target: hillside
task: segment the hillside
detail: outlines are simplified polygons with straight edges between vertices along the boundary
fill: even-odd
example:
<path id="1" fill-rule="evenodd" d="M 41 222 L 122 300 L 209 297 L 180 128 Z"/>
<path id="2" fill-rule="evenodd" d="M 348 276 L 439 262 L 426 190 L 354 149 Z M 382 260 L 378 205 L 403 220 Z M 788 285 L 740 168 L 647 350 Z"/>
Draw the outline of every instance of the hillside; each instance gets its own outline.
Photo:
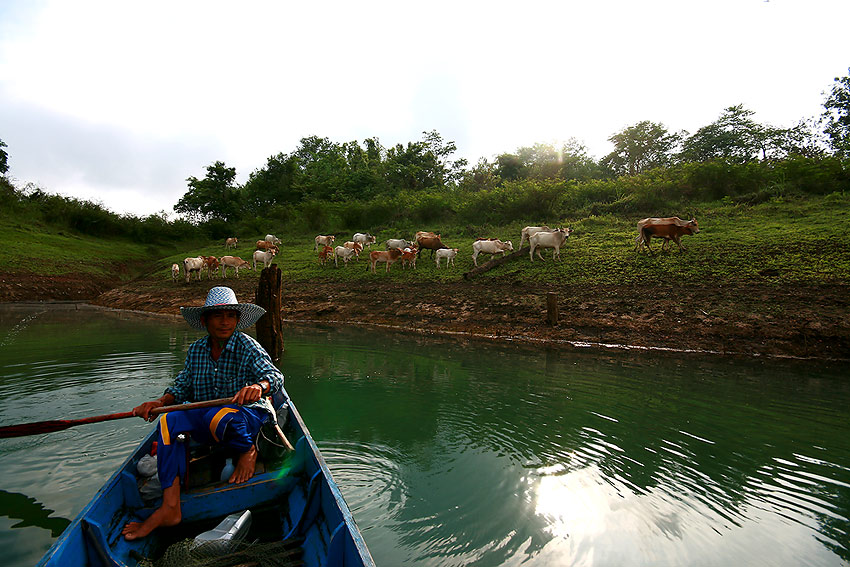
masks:
<path id="1" fill-rule="evenodd" d="M 561 261 L 530 262 L 525 255 L 467 281 L 462 274 L 472 268 L 471 243 L 479 235 L 519 241 L 520 224 L 493 228 L 419 226 L 442 233 L 445 244 L 460 249 L 455 268 L 437 268 L 425 253 L 413 271 L 394 265 L 389 273 L 370 274 L 363 258 L 345 267 L 318 266 L 310 234 L 282 234 L 282 251 L 275 261 L 283 273 L 283 318 L 290 322 L 376 324 L 424 332 L 455 332 L 500 339 L 612 344 L 753 354 L 840 358 L 850 358 L 850 236 L 847 229 L 850 204 L 842 193 L 822 197 L 793 200 L 776 199 L 756 206 L 708 205 L 694 209 L 702 232 L 684 239 L 687 252 L 672 251 L 653 255 L 633 251 L 634 220 L 607 215 L 564 220 L 574 229 L 563 250 Z M 252 299 L 258 277 L 256 271 L 242 271 L 239 278 L 171 282 L 170 265 L 190 255 L 225 255 L 222 243 L 179 244 L 163 250 L 119 241 L 100 241 L 66 234 L 24 233 L 6 225 L 5 235 L 19 241 L 38 238 L 36 246 L 12 246 L 0 265 L 0 300 L 86 299 L 103 306 L 175 314 L 180 305 L 202 304 L 207 288 L 227 282 L 244 301 Z M 561 323 L 556 330 L 545 324 L 546 293 L 557 292 Z M 243 235 L 235 255 L 250 258 L 257 235 Z M 411 237 L 415 228 L 377 231 L 378 243 L 390 237 Z M 52 260 L 28 262 L 26 255 L 35 248 Z M 336 240 L 350 239 L 351 234 L 339 232 Z"/>

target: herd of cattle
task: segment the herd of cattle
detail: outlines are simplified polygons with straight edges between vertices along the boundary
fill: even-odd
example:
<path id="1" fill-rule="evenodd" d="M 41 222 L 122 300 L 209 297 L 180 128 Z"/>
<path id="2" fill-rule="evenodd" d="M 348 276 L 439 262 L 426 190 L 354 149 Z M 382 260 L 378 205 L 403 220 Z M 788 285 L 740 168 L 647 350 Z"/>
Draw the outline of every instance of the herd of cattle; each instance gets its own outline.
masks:
<path id="1" fill-rule="evenodd" d="M 430 250 L 437 267 L 445 260 L 445 266 L 454 265 L 454 260 L 458 253 L 458 248 L 450 248 L 442 242 L 441 235 L 433 232 L 419 231 L 411 241 L 401 238 L 385 240 L 385 250 L 375 250 L 368 252 L 369 268 L 374 274 L 377 263 L 385 263 L 387 273 L 391 265 L 400 260 L 403 267 L 416 267 L 416 260 L 423 250 Z M 259 262 L 267 268 L 279 251 L 280 239 L 269 233 L 264 240 L 257 240 L 251 263 L 237 256 L 226 255 L 219 258 L 212 256 L 199 256 L 183 259 L 183 271 L 186 283 L 190 281 L 191 274 L 195 272 L 199 281 L 204 271 L 210 277 L 220 269 L 222 278 L 226 278 L 227 268 L 233 268 L 237 277 L 240 269 L 256 269 Z M 686 221 L 676 217 L 653 217 L 643 219 L 637 223 L 638 234 L 635 240 L 635 250 L 640 250 L 645 246 L 649 253 L 653 253 L 650 243 L 652 238 L 663 239 L 662 250 L 673 240 L 682 251 L 681 236 L 699 233 L 699 228 L 696 219 Z M 335 235 L 317 235 L 314 240 L 314 250 L 318 255 L 318 262 L 323 266 L 333 259 L 334 265 L 338 267 L 341 260 L 345 266 L 349 261 L 358 259 L 364 248 L 376 244 L 376 237 L 367 233 L 355 233 L 350 241 L 334 247 Z M 560 249 L 572 232 L 571 228 L 552 228 L 545 226 L 527 226 L 521 230 L 520 250 L 528 241 L 530 261 L 534 261 L 535 255 L 542 260 L 541 249 L 551 248 L 553 260 L 560 258 Z M 512 242 L 491 238 L 479 238 L 472 244 L 474 265 L 478 267 L 478 258 L 480 254 L 503 255 L 514 250 Z M 225 239 L 225 249 L 237 248 L 238 240 L 234 237 Z M 180 266 L 175 263 L 172 267 L 172 276 L 175 282 L 180 278 Z"/>

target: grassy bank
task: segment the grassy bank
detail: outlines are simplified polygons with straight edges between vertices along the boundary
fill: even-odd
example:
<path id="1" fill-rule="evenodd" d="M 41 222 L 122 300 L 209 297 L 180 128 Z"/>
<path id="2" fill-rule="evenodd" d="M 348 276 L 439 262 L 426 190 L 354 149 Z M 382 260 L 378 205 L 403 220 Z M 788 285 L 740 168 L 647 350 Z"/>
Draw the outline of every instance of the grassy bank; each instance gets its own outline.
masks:
<path id="1" fill-rule="evenodd" d="M 554 226 L 571 226 L 574 231 L 563 248 L 560 262 L 551 262 L 551 250 L 543 254 L 547 261 L 531 263 L 526 256 L 507 263 L 478 277 L 548 285 L 576 284 L 599 285 L 652 285 L 698 283 L 715 285 L 756 282 L 780 285 L 846 283 L 850 280 L 850 195 L 833 194 L 823 197 L 776 199 L 753 206 L 732 205 L 719 202 L 691 208 L 701 227 L 700 234 L 682 238 L 688 251 L 681 253 L 672 245 L 672 252 L 650 255 L 633 251 L 637 218 L 609 214 L 598 216 L 540 220 Z M 415 230 L 431 230 L 441 233 L 444 244 L 459 249 L 456 267 L 438 270 L 427 251 L 420 257 L 416 270 L 403 270 L 395 264 L 387 275 L 380 264 L 377 276 L 367 271 L 364 257 L 346 266 L 319 266 L 313 247 L 314 234 L 276 234 L 282 239 L 281 252 L 274 262 L 282 269 L 284 281 L 370 281 L 380 277 L 394 283 L 461 280 L 463 273 L 473 268 L 472 243 L 476 237 L 495 237 L 512 240 L 517 248 L 523 222 L 485 229 L 456 226 L 442 226 L 435 222 L 425 226 L 401 226 L 374 232 L 379 242 L 371 249 L 384 249 L 383 241 L 389 238 L 412 238 Z M 201 246 L 186 247 L 157 261 L 157 274 L 166 286 L 170 284 L 170 265 L 190 255 L 225 255 L 223 244 L 216 242 Z M 262 234 L 240 235 L 240 249 L 227 252 L 250 260 L 254 249 L 252 245 Z M 336 233 L 336 244 L 352 238 L 352 233 Z M 240 277 L 257 278 L 257 272 L 246 271 Z M 479 264 L 490 257 L 481 256 Z"/>
<path id="2" fill-rule="evenodd" d="M 850 195 L 835 193 L 825 196 L 778 198 L 755 205 L 733 205 L 721 201 L 691 207 L 689 212 L 697 217 L 702 232 L 682 239 L 688 250 L 682 254 L 673 246 L 671 252 L 652 255 L 633 251 L 637 217 L 610 214 L 537 220 L 555 226 L 571 226 L 574 231 L 563 248 L 560 262 L 551 262 L 551 251 L 544 253 L 548 261 L 531 263 L 526 257 L 506 263 L 478 278 L 503 279 L 518 284 L 563 285 L 567 284 L 647 286 L 647 293 L 652 293 L 651 286 L 666 285 L 767 283 L 781 285 L 847 283 L 850 279 Z M 234 254 L 251 261 L 254 242 L 265 234 L 239 234 L 240 246 L 236 251 L 224 251 L 223 242 L 187 241 L 153 245 L 117 238 L 107 239 L 76 235 L 66 230 L 21 223 L 7 217 L 0 227 L 0 237 L 5 244 L 0 260 L 0 272 L 44 275 L 85 274 L 101 277 L 114 276 L 124 281 L 144 275 L 161 281 L 163 287 L 171 286 L 170 266 L 188 256 Z M 460 249 L 455 268 L 437 269 L 428 252 L 423 253 L 415 270 L 403 270 L 396 264 L 388 273 L 369 274 L 364 258 L 343 267 L 319 266 L 313 247 L 314 233 L 288 234 L 267 228 L 282 239 L 281 252 L 274 262 L 282 269 L 284 281 L 346 282 L 371 281 L 378 277 L 402 286 L 405 282 L 460 281 L 463 273 L 473 268 L 472 243 L 476 237 L 497 237 L 518 244 L 523 221 L 496 227 L 446 226 L 434 221 L 425 227 L 411 224 L 375 231 L 379 243 L 371 249 L 383 249 L 383 241 L 389 238 L 412 238 L 415 230 L 431 230 L 441 233 L 445 244 Z M 336 233 L 337 244 L 352 238 L 352 233 Z M 257 278 L 258 272 L 244 270 L 240 277 Z M 659 215 L 676 214 L 680 211 L 658 211 Z"/>

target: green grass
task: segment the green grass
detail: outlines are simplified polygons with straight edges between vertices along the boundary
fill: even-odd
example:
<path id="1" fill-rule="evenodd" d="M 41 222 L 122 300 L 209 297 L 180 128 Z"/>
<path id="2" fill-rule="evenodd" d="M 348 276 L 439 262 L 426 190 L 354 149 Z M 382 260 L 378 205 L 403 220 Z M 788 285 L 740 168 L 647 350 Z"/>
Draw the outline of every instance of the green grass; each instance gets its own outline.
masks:
<path id="1" fill-rule="evenodd" d="M 561 251 L 561 262 L 551 262 L 551 251 L 544 252 L 547 261 L 531 263 L 526 255 L 477 277 L 481 280 L 505 280 L 532 284 L 645 285 L 651 294 L 651 286 L 761 282 L 782 285 L 850 282 L 850 197 L 840 193 L 819 197 L 774 199 L 751 207 L 718 202 L 691 207 L 689 211 L 697 217 L 702 232 L 682 239 L 688 250 L 681 254 L 673 244 L 672 251 L 651 256 L 633 251 L 638 216 L 605 215 L 520 222 L 501 227 L 440 226 L 439 221 L 426 225 L 374 231 L 379 242 L 370 249 L 382 249 L 387 238 L 412 238 L 416 229 L 440 231 L 445 245 L 460 248 L 455 267 L 437 269 L 428 251 L 422 253 L 415 270 L 402 270 L 399 262 L 387 274 L 379 263 L 377 275 L 368 272 L 367 252 L 346 266 L 319 265 L 312 244 L 316 233 L 286 234 L 267 227 L 282 240 L 281 251 L 274 262 L 282 269 L 284 281 L 353 282 L 381 280 L 396 283 L 461 281 L 463 273 L 473 268 L 472 243 L 477 236 L 510 239 L 518 247 L 521 227 L 547 221 L 550 226 L 571 226 L 574 231 Z M 170 266 L 188 256 L 233 254 L 252 262 L 253 243 L 265 234 L 239 234 L 240 248 L 226 251 L 222 242 L 176 243 L 164 249 L 137 243 L 101 240 L 4 222 L 0 230 L 6 249 L 0 260 L 0 271 L 26 271 L 45 274 L 72 272 L 105 274 L 115 261 L 147 262 L 147 274 L 171 286 Z M 336 245 L 351 239 L 353 233 L 336 233 Z M 258 278 L 258 271 L 242 271 L 239 277 Z M 672 211 L 656 213 L 662 215 L 680 213 Z M 655 240 L 654 249 L 660 249 L 660 241 Z M 479 264 L 490 257 L 480 256 Z"/>

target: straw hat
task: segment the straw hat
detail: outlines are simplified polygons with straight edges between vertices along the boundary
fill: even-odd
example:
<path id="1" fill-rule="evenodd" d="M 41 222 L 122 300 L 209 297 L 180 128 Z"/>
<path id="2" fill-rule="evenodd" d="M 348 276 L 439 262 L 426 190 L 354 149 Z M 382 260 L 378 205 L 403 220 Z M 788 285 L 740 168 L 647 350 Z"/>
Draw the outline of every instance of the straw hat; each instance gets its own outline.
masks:
<path id="1" fill-rule="evenodd" d="M 201 321 L 201 316 L 208 311 L 227 309 L 240 311 L 240 319 L 236 326 L 237 330 L 245 329 L 253 325 L 267 310 L 257 305 L 249 303 L 238 303 L 234 291 L 228 287 L 212 287 L 209 291 L 204 305 L 200 307 L 181 307 L 180 312 L 189 325 L 198 330 L 206 330 Z"/>

